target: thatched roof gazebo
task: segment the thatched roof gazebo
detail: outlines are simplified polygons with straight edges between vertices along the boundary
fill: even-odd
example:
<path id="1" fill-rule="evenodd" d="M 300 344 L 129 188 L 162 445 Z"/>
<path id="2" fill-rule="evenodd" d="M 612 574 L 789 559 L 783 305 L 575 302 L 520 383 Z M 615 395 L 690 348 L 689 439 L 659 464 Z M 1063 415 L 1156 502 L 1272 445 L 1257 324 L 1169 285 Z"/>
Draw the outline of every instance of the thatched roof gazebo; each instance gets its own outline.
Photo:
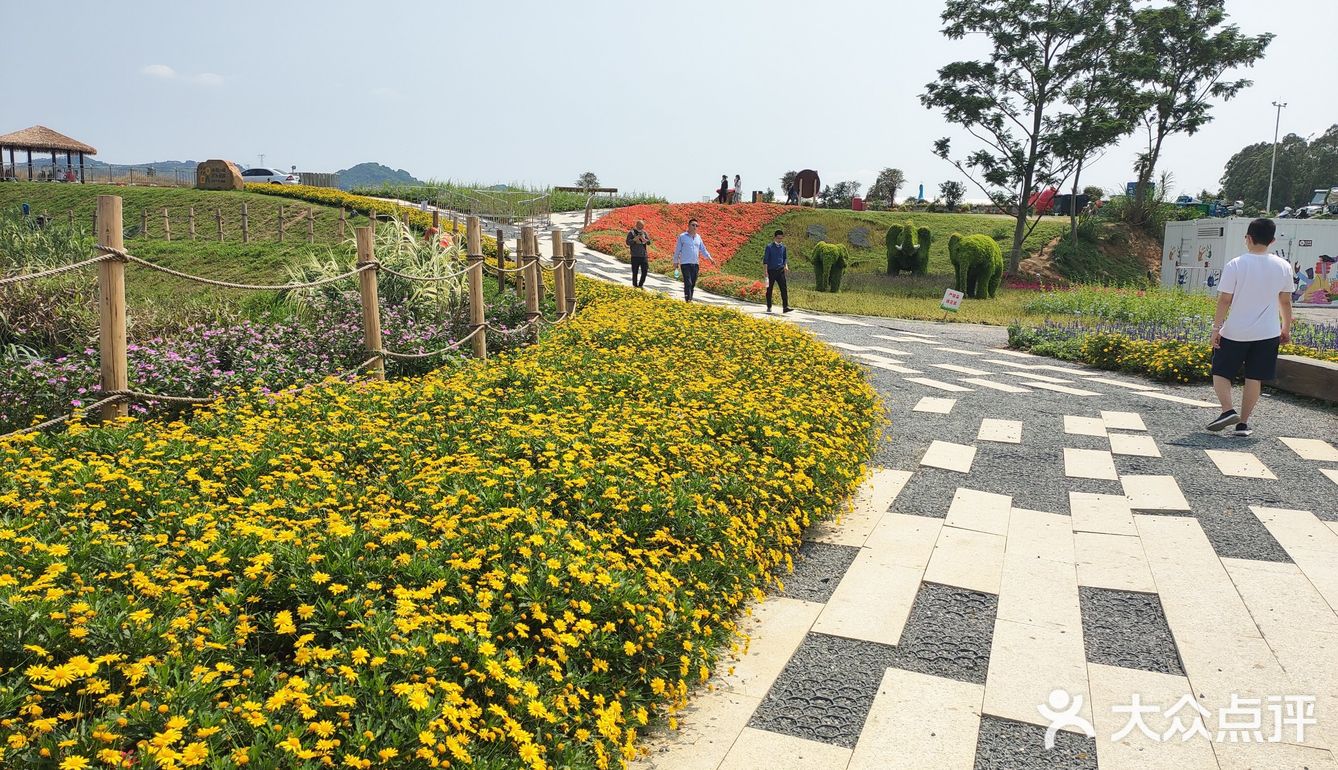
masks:
<path id="1" fill-rule="evenodd" d="M 0 136 L 0 178 L 18 178 L 18 172 L 14 154 L 16 149 L 27 151 L 27 180 L 33 181 L 33 151 L 50 152 L 52 157 L 53 172 L 59 165 L 57 157 L 58 153 L 65 153 L 67 161 L 66 166 L 67 173 L 73 173 L 73 154 L 78 153 L 78 181 L 83 184 L 85 167 L 85 155 L 96 155 L 97 149 L 43 126 L 38 125 Z M 9 154 L 9 166 L 6 173 L 3 164 L 3 153 L 7 147 Z"/>

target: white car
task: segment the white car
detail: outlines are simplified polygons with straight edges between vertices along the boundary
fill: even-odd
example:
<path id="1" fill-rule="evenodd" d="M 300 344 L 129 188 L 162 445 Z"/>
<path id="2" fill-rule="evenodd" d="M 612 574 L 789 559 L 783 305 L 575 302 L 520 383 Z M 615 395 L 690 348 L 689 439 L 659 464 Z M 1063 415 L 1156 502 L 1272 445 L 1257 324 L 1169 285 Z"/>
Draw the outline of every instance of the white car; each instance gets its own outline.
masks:
<path id="1" fill-rule="evenodd" d="M 294 173 L 288 173 L 265 167 L 252 167 L 241 172 L 244 182 L 251 183 L 294 184 L 301 184 L 298 175 Z"/>

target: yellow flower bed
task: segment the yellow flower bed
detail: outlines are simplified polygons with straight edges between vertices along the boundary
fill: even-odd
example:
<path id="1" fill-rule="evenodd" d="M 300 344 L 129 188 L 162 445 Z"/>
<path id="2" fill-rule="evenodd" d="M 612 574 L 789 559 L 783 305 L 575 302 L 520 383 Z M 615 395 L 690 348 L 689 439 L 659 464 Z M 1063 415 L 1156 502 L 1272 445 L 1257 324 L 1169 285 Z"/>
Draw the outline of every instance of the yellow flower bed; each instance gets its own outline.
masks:
<path id="1" fill-rule="evenodd" d="M 276 396 L 241 394 L 198 414 L 190 424 L 144 422 L 21 438 L 0 445 L 0 767 L 86 767 L 610 767 L 635 756 L 638 728 L 681 708 L 692 685 L 706 678 L 734 631 L 736 612 L 786 565 L 805 525 L 834 514 L 859 481 L 881 418 L 876 396 L 856 367 L 790 325 L 753 321 L 733 312 L 680 303 L 581 281 L 581 315 L 521 352 L 406 381 L 329 385 Z"/>
<path id="2" fill-rule="evenodd" d="M 371 212 L 400 219 L 407 214 L 412 225 L 422 230 L 432 226 L 432 215 L 415 207 L 399 205 L 390 201 L 348 193 L 338 189 L 303 185 L 279 185 L 263 183 L 247 183 L 246 191 L 276 196 L 291 198 L 334 207 L 343 207 L 370 216 Z M 496 255 L 496 237 L 484 234 L 482 238 L 483 252 L 491 257 Z M 448 216 L 441 223 L 441 232 L 452 232 L 450 220 Z M 453 231 L 463 233 L 466 225 L 460 220 Z"/>

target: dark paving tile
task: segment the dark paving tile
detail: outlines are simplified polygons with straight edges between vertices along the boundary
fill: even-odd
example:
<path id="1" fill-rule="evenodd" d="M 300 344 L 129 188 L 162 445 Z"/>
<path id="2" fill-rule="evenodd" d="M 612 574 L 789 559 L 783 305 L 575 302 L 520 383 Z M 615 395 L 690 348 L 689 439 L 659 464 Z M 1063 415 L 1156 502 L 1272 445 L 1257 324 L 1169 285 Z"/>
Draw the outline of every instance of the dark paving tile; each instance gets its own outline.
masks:
<path id="1" fill-rule="evenodd" d="M 1089 662 L 1177 675 L 1184 674 L 1175 644 L 1157 595 L 1153 594 L 1080 586 L 1080 600 L 1086 658 Z"/>
<path id="2" fill-rule="evenodd" d="M 935 468 L 921 468 L 916 471 L 890 507 L 891 512 L 904 514 L 940 518 L 945 518 L 951 505 L 952 500 L 958 486 L 965 485 L 965 478 L 962 474 Z"/>
<path id="3" fill-rule="evenodd" d="M 794 559 L 794 571 L 788 575 L 779 574 L 785 588 L 778 595 L 814 602 L 824 603 L 830 598 L 848 568 L 860 551 L 860 547 L 805 541 L 801 545 Z"/>
<path id="4" fill-rule="evenodd" d="M 880 644 L 810 632 L 792 657 L 751 719 L 749 725 L 761 729 L 850 748 L 855 745 L 886 669 L 891 666 L 894 648 Z"/>
<path id="5" fill-rule="evenodd" d="M 930 583 L 922 583 L 895 652 L 892 666 L 906 670 L 981 684 L 985 682 L 998 601 L 995 595 Z"/>
<path id="6" fill-rule="evenodd" d="M 975 770 L 1097 770 L 1096 739 L 1065 731 L 1057 731 L 1053 749 L 1045 749 L 1044 739 L 1047 728 L 988 716 L 982 716 L 975 760 Z"/>

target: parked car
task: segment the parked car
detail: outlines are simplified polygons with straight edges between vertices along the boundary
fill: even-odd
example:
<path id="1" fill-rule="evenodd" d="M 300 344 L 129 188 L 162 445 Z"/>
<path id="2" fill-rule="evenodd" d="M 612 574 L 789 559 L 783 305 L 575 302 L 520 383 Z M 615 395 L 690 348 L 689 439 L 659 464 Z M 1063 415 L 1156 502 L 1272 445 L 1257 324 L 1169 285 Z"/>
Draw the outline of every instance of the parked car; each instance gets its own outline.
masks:
<path id="1" fill-rule="evenodd" d="M 298 175 L 263 167 L 252 167 L 241 172 L 244 182 L 253 183 L 294 184 L 301 184 Z"/>

